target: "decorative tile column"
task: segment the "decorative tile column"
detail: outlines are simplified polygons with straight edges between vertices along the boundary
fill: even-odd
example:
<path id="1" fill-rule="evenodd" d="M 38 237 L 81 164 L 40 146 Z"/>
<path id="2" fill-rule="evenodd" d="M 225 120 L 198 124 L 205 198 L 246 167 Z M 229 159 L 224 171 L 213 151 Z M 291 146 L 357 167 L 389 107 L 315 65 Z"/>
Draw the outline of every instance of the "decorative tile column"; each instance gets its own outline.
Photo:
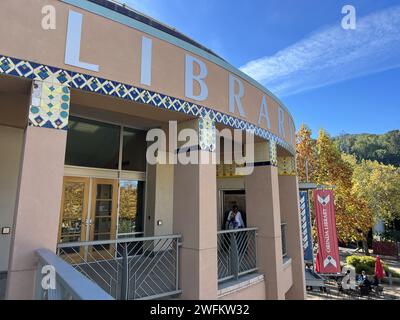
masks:
<path id="1" fill-rule="evenodd" d="M 70 88 L 61 84 L 57 78 L 49 77 L 46 82 L 34 80 L 32 84 L 31 101 L 29 106 L 28 125 L 25 132 L 18 191 L 10 255 L 9 269 L 6 294 L 6 299 L 32 299 L 34 295 L 34 288 L 36 269 L 35 249 L 46 248 L 55 252 L 57 244 L 65 155 L 70 99 Z"/>
<path id="2" fill-rule="evenodd" d="M 249 226 L 258 228 L 258 257 L 259 271 L 265 275 L 267 299 L 276 300 L 283 300 L 285 296 L 283 285 L 282 273 L 283 261 L 282 257 L 281 226 L 279 192 L 277 160 L 276 143 L 272 142 L 255 143 L 255 157 L 254 170 L 252 174 L 245 177 L 247 221 Z"/>
<path id="3" fill-rule="evenodd" d="M 296 162 L 295 157 L 291 156 L 288 157 L 278 157 L 277 161 L 278 165 L 278 172 L 280 176 L 296 176 Z"/>
<path id="4" fill-rule="evenodd" d="M 56 129 L 67 129 L 68 124 L 70 100 L 70 87 L 56 83 L 57 80 L 50 82 L 39 81 L 35 80 L 32 85 L 31 101 L 29 111 L 29 125 L 31 126 Z"/>
<path id="5" fill-rule="evenodd" d="M 278 157 L 279 179 L 279 192 L 281 196 L 280 204 L 282 220 L 286 223 L 286 239 L 287 253 L 292 262 L 292 273 L 293 285 L 286 294 L 286 299 L 304 300 L 306 296 L 305 287 L 305 277 L 303 252 L 302 243 L 301 227 L 300 208 L 298 183 L 296 175 L 296 166 L 295 157 Z"/>
<path id="6" fill-rule="evenodd" d="M 183 291 L 182 299 L 216 299 L 218 286 L 217 265 L 217 233 L 216 164 L 202 162 L 198 164 L 176 164 L 174 170 L 174 233 L 182 234 L 182 246 L 180 252 L 180 287 Z M 195 129 L 200 137 L 198 143 L 183 150 L 178 148 L 178 152 L 187 152 L 200 158 L 211 159 L 216 148 L 216 140 L 215 123 L 208 119 L 198 119 L 186 122 L 178 124 L 178 131 L 187 128 Z"/>

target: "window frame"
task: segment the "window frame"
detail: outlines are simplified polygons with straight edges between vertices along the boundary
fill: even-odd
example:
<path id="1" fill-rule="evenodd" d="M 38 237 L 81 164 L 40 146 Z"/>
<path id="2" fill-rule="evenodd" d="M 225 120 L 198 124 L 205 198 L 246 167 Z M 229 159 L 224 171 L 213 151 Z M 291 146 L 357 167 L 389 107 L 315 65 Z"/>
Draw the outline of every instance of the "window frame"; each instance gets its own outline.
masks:
<path id="1" fill-rule="evenodd" d="M 123 135 L 125 128 L 135 130 L 142 131 L 147 134 L 148 130 L 144 130 L 143 128 L 139 128 L 131 125 L 122 124 L 93 117 L 82 116 L 78 114 L 71 114 L 70 117 L 78 119 L 92 121 L 112 125 L 119 127 L 119 137 L 118 160 L 118 165 L 116 169 L 103 168 L 97 167 L 93 167 L 70 165 L 66 165 L 64 162 L 65 167 L 75 168 L 79 168 L 93 170 L 91 169 L 98 170 L 117 171 L 119 176 L 124 173 L 128 176 L 131 175 L 128 173 L 137 174 L 143 174 L 143 172 L 146 177 L 147 167 L 147 160 L 146 162 L 145 171 L 123 170 L 122 167 L 123 151 L 124 143 L 123 139 L 124 137 Z M 144 180 L 140 179 L 142 181 L 146 181 Z"/>

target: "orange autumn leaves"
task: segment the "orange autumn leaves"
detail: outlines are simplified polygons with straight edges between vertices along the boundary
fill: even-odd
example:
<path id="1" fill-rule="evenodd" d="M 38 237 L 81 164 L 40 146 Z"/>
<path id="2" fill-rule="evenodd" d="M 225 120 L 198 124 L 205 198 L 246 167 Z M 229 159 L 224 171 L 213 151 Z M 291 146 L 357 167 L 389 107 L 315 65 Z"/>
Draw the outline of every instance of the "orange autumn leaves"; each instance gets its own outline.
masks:
<path id="1" fill-rule="evenodd" d="M 353 176 L 354 169 L 351 163 L 345 160 L 333 141 L 325 131 L 320 130 L 316 141 L 311 138 L 312 131 L 303 124 L 297 134 L 297 152 L 296 157 L 298 174 L 300 182 L 311 182 L 332 187 L 334 188 L 336 218 L 336 222 L 339 239 L 344 242 L 351 241 L 365 240 L 368 233 L 374 224 L 372 212 L 365 200 L 360 196 L 354 187 Z"/>

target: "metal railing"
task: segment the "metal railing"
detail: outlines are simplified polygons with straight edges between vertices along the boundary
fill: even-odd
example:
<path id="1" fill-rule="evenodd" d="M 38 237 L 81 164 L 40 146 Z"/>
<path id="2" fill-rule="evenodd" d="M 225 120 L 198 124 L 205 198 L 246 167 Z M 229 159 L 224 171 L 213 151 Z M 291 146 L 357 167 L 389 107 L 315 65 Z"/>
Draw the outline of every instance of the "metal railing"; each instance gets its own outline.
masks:
<path id="1" fill-rule="evenodd" d="M 244 228 L 241 229 L 218 231 L 217 235 L 218 239 L 218 282 L 222 282 L 231 279 L 238 279 L 239 276 L 257 271 L 257 228 Z"/>
<path id="2" fill-rule="evenodd" d="M 121 300 L 138 300 L 153 299 L 175 295 L 181 293 L 178 284 L 178 270 L 180 235 L 135 238 L 101 241 L 58 244 L 58 255 L 116 299 Z"/>
<path id="3" fill-rule="evenodd" d="M 286 235 L 286 231 L 287 225 L 286 223 L 282 223 L 281 226 L 281 232 L 282 250 L 282 257 L 285 258 L 287 257 L 287 252 Z"/>
<path id="4" fill-rule="evenodd" d="M 35 251 L 38 258 L 38 264 L 36 278 L 35 295 L 35 299 L 40 300 L 113 300 L 113 298 L 97 285 L 88 279 L 59 257 L 48 249 L 42 249 Z M 54 280 L 50 278 L 54 276 Z"/>

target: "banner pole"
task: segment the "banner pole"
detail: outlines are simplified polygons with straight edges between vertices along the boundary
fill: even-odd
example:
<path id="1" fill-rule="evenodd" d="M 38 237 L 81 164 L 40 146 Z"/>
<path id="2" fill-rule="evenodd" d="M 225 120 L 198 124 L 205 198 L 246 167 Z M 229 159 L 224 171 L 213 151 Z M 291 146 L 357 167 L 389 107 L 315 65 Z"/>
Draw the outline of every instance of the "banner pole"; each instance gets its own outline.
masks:
<path id="1" fill-rule="evenodd" d="M 315 271 L 315 259 L 316 257 L 314 255 L 314 240 L 312 235 L 313 229 L 313 223 L 311 217 L 311 200 L 309 192 L 311 190 L 307 190 L 308 194 L 308 203 L 310 214 L 310 221 L 309 221 L 311 233 L 311 238 L 312 256 L 312 266 L 314 273 Z M 314 197 L 313 192 L 312 190 L 311 193 L 312 198 Z"/>

